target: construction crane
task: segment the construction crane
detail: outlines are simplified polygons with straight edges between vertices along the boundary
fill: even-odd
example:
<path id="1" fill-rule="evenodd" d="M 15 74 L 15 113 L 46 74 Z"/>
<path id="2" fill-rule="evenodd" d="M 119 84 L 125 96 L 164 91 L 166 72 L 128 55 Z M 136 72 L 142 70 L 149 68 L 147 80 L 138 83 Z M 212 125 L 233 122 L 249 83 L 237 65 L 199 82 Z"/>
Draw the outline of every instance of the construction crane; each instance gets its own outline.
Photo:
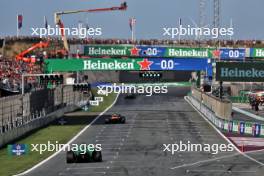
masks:
<path id="1" fill-rule="evenodd" d="M 55 20 L 55 24 L 59 26 L 65 50 L 68 52 L 69 50 L 69 48 L 66 35 L 64 32 L 64 25 L 61 19 L 61 17 L 62 15 L 73 14 L 86 12 L 87 13 L 99 12 L 112 11 L 116 11 L 120 10 L 123 11 L 127 9 L 127 4 L 126 2 L 122 2 L 120 6 L 116 7 L 105 8 L 89 9 L 83 10 L 67 11 L 55 12 L 54 16 Z"/>
<path id="2" fill-rule="evenodd" d="M 35 58 L 25 57 L 25 55 L 26 55 L 32 51 L 38 48 L 47 48 L 49 45 L 49 41 L 45 42 L 42 42 L 42 41 L 38 43 L 33 45 L 29 48 L 23 51 L 17 55 L 16 56 L 16 60 L 19 60 L 30 63 L 35 63 Z"/>

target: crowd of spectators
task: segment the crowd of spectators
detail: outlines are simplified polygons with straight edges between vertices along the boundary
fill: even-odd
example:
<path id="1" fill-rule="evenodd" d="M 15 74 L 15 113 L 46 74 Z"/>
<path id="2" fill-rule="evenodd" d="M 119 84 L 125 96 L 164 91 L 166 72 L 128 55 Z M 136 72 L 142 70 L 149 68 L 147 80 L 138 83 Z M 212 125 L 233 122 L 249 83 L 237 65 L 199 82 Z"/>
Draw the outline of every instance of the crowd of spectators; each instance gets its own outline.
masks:
<path id="1" fill-rule="evenodd" d="M 84 39 L 68 37 L 68 43 L 71 44 L 127 44 L 148 45 L 171 45 L 193 47 L 201 46 L 203 47 L 212 46 L 231 47 L 229 46 L 240 47 L 264 47 L 264 41 L 258 40 L 188 40 L 184 39 L 178 40 L 160 40 L 156 39 L 140 40 L 133 41 L 130 39 L 96 39 L 90 38 Z M 5 37 L 5 40 L 6 44 L 11 43 L 22 41 L 20 42 L 26 42 L 37 43 L 37 42 L 45 40 L 49 40 L 54 43 L 61 43 L 61 39 L 58 37 L 41 38 L 32 36 L 22 36 L 18 37 Z"/>
<path id="2" fill-rule="evenodd" d="M 21 75 L 24 73 L 42 73 L 42 66 L 40 65 L 34 65 L 26 63 L 25 63 L 22 61 L 17 61 L 14 59 L 6 58 L 2 56 L 0 56 L 0 87 L 3 89 L 13 92 L 19 92 L 21 89 Z M 27 79 L 27 85 L 25 86 L 33 86 L 36 82 L 36 78 L 32 77 L 31 77 Z"/>
<path id="3" fill-rule="evenodd" d="M 195 40 L 184 40 L 186 39 L 178 40 L 159 40 L 155 39 L 130 41 L 130 39 L 84 39 L 74 38 L 68 37 L 68 44 L 110 44 L 108 45 L 115 44 L 126 44 L 149 45 L 169 45 L 174 46 L 197 47 L 206 47 L 210 46 L 212 47 L 216 46 L 227 47 L 264 47 L 264 41 L 256 40 Z M 17 90 L 21 89 L 21 73 L 43 73 L 43 69 L 41 64 L 37 64 L 31 65 L 27 63 L 23 63 L 22 61 L 17 61 L 12 58 L 6 58 L 0 55 L 0 86 L 13 90 Z M 4 41 L 0 47 L 3 47 L 3 43 L 6 45 L 11 45 L 16 42 L 37 43 L 41 41 L 45 41 L 49 40 L 53 45 L 60 44 L 62 48 L 62 43 L 61 39 L 57 37 L 47 38 L 42 38 L 30 36 L 21 36 L 17 37 L 13 36 L 9 37 L 1 38 L 5 40 Z M 32 76 L 28 81 L 31 86 L 37 81 Z"/>

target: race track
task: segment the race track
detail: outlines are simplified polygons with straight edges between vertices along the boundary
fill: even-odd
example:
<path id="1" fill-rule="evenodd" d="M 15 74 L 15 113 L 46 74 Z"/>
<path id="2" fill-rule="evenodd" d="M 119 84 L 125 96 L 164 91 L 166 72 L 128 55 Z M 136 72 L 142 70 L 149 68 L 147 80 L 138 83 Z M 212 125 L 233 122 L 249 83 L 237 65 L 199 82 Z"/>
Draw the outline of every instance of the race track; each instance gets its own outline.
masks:
<path id="1" fill-rule="evenodd" d="M 263 169 L 259 164 L 243 156 L 236 151 L 213 154 L 205 152 L 178 152 L 173 155 L 169 152 L 164 152 L 163 144 L 168 144 L 179 143 L 179 141 L 195 143 L 224 144 L 228 144 L 188 103 L 184 100 L 184 96 L 188 94 L 189 88 L 170 88 L 168 94 L 147 97 L 142 95 L 130 100 L 124 99 L 124 95 L 121 94 L 117 102 L 106 114 L 119 113 L 126 116 L 127 120 L 126 124 L 105 125 L 104 120 L 105 116 L 102 116 L 81 135 L 74 143 L 82 143 L 93 144 L 98 143 L 102 144 L 103 163 L 86 163 L 66 164 L 65 152 L 61 152 L 47 162 L 27 174 L 31 176 L 53 176 L 57 175 L 66 176 L 83 175 L 96 176 L 100 175 L 123 176 L 181 176 L 185 175 L 196 176 L 246 176 L 263 175 Z M 263 152 L 251 154 L 253 157 L 258 159 L 263 162 Z"/>

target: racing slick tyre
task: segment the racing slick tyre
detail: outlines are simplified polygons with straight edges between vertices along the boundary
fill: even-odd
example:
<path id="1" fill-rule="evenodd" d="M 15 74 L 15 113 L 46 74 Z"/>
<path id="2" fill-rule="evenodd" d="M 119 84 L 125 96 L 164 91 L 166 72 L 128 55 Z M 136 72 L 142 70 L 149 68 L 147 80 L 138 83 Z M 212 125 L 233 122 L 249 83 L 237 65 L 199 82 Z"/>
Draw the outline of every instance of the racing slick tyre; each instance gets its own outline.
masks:
<path id="1" fill-rule="evenodd" d="M 102 162 L 102 156 L 101 151 L 93 151 L 92 154 L 92 159 L 96 162 Z"/>
<path id="2" fill-rule="evenodd" d="M 105 119 L 105 124 L 106 124 L 110 123 L 110 119 L 108 118 Z"/>
<path id="3" fill-rule="evenodd" d="M 67 151 L 66 158 L 66 162 L 68 163 L 72 163 L 76 162 L 76 157 L 74 152 L 72 151 Z"/>
<path id="4" fill-rule="evenodd" d="M 125 117 L 121 117 L 120 122 L 124 124 L 126 120 Z"/>

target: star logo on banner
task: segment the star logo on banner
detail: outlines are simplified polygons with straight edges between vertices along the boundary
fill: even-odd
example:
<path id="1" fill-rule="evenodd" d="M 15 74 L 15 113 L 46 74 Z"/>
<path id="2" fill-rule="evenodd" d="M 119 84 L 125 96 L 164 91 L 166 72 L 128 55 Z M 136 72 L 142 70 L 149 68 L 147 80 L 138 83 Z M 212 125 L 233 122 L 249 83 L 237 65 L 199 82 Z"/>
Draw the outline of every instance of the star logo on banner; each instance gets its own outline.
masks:
<path id="1" fill-rule="evenodd" d="M 136 48 L 138 47 L 134 47 L 130 49 L 130 52 L 132 56 L 138 56 L 139 54 L 140 49 Z"/>
<path id="2" fill-rule="evenodd" d="M 140 70 L 150 70 L 150 66 L 154 63 L 152 61 L 148 61 L 148 59 L 146 58 L 144 59 L 142 60 L 144 61 L 137 62 L 140 66 Z"/>
<path id="3" fill-rule="evenodd" d="M 220 56 L 220 50 L 213 50 L 212 53 L 214 58 L 216 58 Z"/>

